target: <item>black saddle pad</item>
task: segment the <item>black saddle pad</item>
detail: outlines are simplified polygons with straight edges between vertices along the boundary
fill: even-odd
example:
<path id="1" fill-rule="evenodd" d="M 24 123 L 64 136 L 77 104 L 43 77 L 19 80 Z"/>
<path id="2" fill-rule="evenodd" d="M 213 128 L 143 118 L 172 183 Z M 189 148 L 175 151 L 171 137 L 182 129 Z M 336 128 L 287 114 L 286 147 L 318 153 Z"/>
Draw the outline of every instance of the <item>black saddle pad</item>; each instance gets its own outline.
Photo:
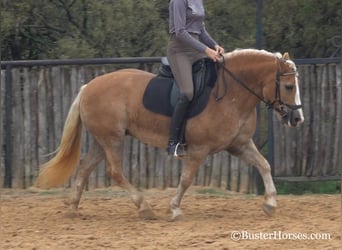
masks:
<path id="1" fill-rule="evenodd" d="M 177 86 L 173 78 L 169 78 L 161 76 L 156 76 L 151 80 L 146 89 L 143 98 L 143 103 L 145 108 L 155 113 L 156 113 L 171 117 L 173 112 L 174 106 L 172 105 L 174 101 L 171 101 L 179 95 L 179 91 Z M 208 102 L 211 91 L 214 84 L 206 84 L 203 89 L 202 93 L 198 96 L 192 101 L 186 118 L 190 118 L 195 116 L 202 112 L 206 106 Z M 170 97 L 173 96 L 173 98 Z"/>
<path id="2" fill-rule="evenodd" d="M 168 116 L 172 116 L 174 107 L 177 103 L 177 99 L 180 94 L 179 89 L 173 77 L 171 69 L 165 57 L 159 70 L 159 74 L 150 81 L 145 91 L 143 99 L 143 104 L 145 108 L 153 112 Z M 206 106 L 208 102 L 210 93 L 217 79 L 217 70 L 216 65 L 210 58 L 202 58 L 193 64 L 192 70 L 193 72 L 194 92 L 194 96 L 189 108 L 186 118 L 190 118 L 200 114 Z"/>

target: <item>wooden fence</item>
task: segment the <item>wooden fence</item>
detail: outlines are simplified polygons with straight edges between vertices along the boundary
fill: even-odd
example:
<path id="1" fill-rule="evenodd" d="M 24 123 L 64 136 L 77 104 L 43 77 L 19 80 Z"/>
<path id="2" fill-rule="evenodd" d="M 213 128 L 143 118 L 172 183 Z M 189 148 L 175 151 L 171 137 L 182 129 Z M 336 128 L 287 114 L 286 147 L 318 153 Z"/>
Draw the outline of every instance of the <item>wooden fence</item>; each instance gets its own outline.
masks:
<path id="1" fill-rule="evenodd" d="M 301 85 L 301 97 L 304 109 L 305 122 L 302 126 L 296 129 L 289 129 L 274 121 L 275 161 L 275 170 L 274 175 L 280 179 L 285 179 L 290 176 L 295 180 L 306 180 L 333 179 L 340 175 L 342 163 L 338 161 L 339 154 L 341 154 L 341 148 L 339 148 L 339 141 L 341 138 L 342 129 L 341 118 L 342 111 L 341 72 L 341 65 L 332 64 L 328 65 L 301 65 L 299 69 Z"/>
<path id="2" fill-rule="evenodd" d="M 118 66 L 110 65 L 87 65 L 85 66 L 54 66 L 22 67 L 12 68 L 12 88 L 10 93 L 6 92 L 5 83 L 5 70 L 1 71 L 1 84 L 0 89 L 1 115 L 0 126 L 1 138 L 0 185 L 4 186 L 5 172 L 5 161 L 10 162 L 12 179 L 10 184 L 15 188 L 24 188 L 32 185 L 39 170 L 38 166 L 48 160 L 51 156 L 47 155 L 55 150 L 58 146 L 65 118 L 72 102 L 81 86 L 98 75 L 115 70 Z M 274 137 L 274 173 L 276 177 L 335 176 L 339 175 L 338 148 L 338 140 L 341 129 L 340 119 L 341 109 L 341 66 L 334 64 L 323 65 L 300 65 L 301 92 L 306 120 L 303 126 L 297 129 L 287 129 L 274 119 L 273 125 Z M 173 159 L 168 159 L 164 149 L 157 149 L 141 143 L 131 137 L 127 136 L 125 141 L 124 162 L 123 166 L 125 174 L 133 184 L 142 188 L 156 187 L 161 188 L 178 186 L 182 166 L 180 161 Z M 255 176 L 252 168 L 227 153 L 220 153 L 208 157 L 204 164 L 200 167 L 194 183 L 196 185 L 210 186 L 242 192 L 255 192 L 256 188 Z M 111 180 L 106 176 L 104 163 L 101 163 L 97 169 L 92 173 L 87 188 L 94 188 L 112 185 Z M 267 141 L 267 123 L 266 112 L 261 107 L 257 144 L 261 146 Z M 90 146 L 92 138 L 83 133 L 82 153 L 86 152 Z M 6 95 L 11 95 L 12 99 L 11 108 L 7 102 Z M 11 133 L 10 143 L 4 134 L 10 129 Z M 10 128 L 6 127 L 8 123 L 5 119 L 10 111 Z M 7 153 L 10 148 L 12 153 L 9 160 Z M 268 150 L 263 146 L 262 151 L 266 154 Z M 68 185 L 72 185 L 72 178 Z M 149 70 L 153 70 L 150 64 Z"/>

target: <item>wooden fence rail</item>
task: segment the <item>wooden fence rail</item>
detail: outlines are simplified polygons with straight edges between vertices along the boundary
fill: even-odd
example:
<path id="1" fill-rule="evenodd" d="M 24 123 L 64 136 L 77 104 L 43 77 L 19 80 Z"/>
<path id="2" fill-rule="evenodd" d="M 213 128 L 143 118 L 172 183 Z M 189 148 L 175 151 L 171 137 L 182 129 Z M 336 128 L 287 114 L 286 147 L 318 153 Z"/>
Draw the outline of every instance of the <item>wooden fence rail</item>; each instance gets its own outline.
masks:
<path id="1" fill-rule="evenodd" d="M 50 153 L 54 151 L 58 146 L 66 116 L 72 102 L 81 86 L 98 75 L 115 70 L 118 66 L 110 65 L 88 65 L 86 66 L 55 66 L 21 67 L 12 69 L 12 88 L 11 93 L 6 93 L 5 84 L 0 85 L 1 118 L 0 123 L 1 143 L 0 174 L 0 186 L 4 185 L 5 165 L 5 159 L 11 162 L 12 170 L 12 188 L 24 188 L 32 185 L 39 170 L 38 166 L 46 161 L 51 157 Z M 275 176 L 336 176 L 340 174 L 338 158 L 339 133 L 342 131 L 340 122 L 341 106 L 341 67 L 335 64 L 324 65 L 303 65 L 299 66 L 301 84 L 301 93 L 306 121 L 302 127 L 297 129 L 287 129 L 274 119 L 273 127 L 274 131 L 274 150 Z M 125 141 L 124 160 L 124 173 L 134 185 L 144 188 L 158 187 L 162 188 L 174 186 L 178 184 L 182 166 L 180 161 L 166 157 L 165 149 L 157 149 L 141 143 L 131 137 L 127 136 Z M 210 186 L 242 192 L 255 192 L 256 186 L 252 168 L 227 153 L 220 153 L 208 157 L 199 170 L 194 183 L 196 185 Z M 105 172 L 105 164 L 101 163 L 99 167 L 90 176 L 88 188 L 106 187 L 112 184 Z M 267 139 L 267 123 L 266 112 L 261 108 L 259 123 L 260 133 L 257 144 L 262 145 Z M 5 145 L 5 112 L 11 112 L 11 145 Z M 88 150 L 92 139 L 85 131 L 83 137 L 82 150 L 83 154 Z M 11 109 L 6 108 L 6 95 L 12 95 Z M 6 159 L 6 149 L 10 146 L 13 153 L 11 159 Z M 5 83 L 5 71 L 1 70 L 1 82 Z M 73 183 L 72 178 L 67 186 Z"/>

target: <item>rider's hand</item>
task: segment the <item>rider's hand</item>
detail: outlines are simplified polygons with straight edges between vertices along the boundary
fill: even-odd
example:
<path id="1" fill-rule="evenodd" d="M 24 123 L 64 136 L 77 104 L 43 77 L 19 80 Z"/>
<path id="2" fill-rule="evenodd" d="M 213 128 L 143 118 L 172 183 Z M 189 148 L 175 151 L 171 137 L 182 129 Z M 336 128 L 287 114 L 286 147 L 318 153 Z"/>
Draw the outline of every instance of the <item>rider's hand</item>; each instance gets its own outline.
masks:
<path id="1" fill-rule="evenodd" d="M 205 50 L 205 54 L 215 62 L 219 60 L 221 56 L 217 51 L 212 49 L 208 47 Z"/>
<path id="2" fill-rule="evenodd" d="M 215 49 L 218 55 L 222 56 L 225 52 L 224 48 L 220 47 L 222 46 L 217 45 L 216 44 Z"/>

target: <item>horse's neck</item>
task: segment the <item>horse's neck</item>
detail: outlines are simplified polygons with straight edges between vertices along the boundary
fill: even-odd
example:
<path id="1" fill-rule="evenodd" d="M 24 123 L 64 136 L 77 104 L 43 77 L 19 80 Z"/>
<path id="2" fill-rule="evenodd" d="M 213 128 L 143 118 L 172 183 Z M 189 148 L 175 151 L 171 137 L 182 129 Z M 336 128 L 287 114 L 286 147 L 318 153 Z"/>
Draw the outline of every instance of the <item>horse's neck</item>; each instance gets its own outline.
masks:
<path id="1" fill-rule="evenodd" d="M 220 85 L 228 84 L 228 96 L 227 100 L 229 103 L 232 99 L 236 104 L 238 109 L 250 110 L 254 109 L 261 100 L 260 99 L 263 95 L 262 91 L 265 80 L 273 73 L 274 69 L 273 65 L 271 60 L 265 60 L 258 62 L 256 59 L 252 60 L 246 59 L 245 61 L 239 60 L 235 65 L 232 61 L 227 67 L 233 74 L 233 78 L 226 73 L 225 72 L 226 84 L 224 79 L 220 79 Z M 222 76 L 222 68 L 221 72 L 217 72 Z"/>

